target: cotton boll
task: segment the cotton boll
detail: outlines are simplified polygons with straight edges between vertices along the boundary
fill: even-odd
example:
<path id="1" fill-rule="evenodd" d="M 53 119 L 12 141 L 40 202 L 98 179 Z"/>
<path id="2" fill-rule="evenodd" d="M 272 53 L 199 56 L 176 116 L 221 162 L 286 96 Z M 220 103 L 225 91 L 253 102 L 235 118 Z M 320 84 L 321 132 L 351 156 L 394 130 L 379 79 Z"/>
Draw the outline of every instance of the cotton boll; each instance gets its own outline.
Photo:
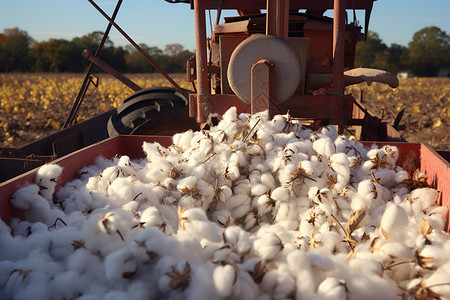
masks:
<path id="1" fill-rule="evenodd" d="M 359 272 L 348 275 L 350 276 L 346 280 L 349 293 L 353 299 L 379 300 L 380 299 L 400 299 L 401 291 L 397 288 L 393 282 L 378 276 L 374 276 L 371 274 L 367 274 Z"/>
<path id="2" fill-rule="evenodd" d="M 317 291 L 318 295 L 324 299 L 331 299 L 336 300 L 340 299 L 345 300 L 343 299 L 348 299 L 348 293 L 345 280 L 332 277 L 329 277 L 324 280 L 323 280 L 319 286 Z"/>
<path id="3" fill-rule="evenodd" d="M 391 165 L 395 166 L 396 163 L 399 157 L 399 150 L 396 146 L 390 145 L 385 145 L 380 149 L 383 150 L 388 156 L 388 161 Z"/>
<path id="4" fill-rule="evenodd" d="M 152 255 L 164 255 L 168 253 L 170 249 L 169 239 L 159 230 L 153 227 L 148 227 L 141 231 L 136 237 L 135 242 L 138 244 L 144 245 L 147 249 L 148 253 Z"/>
<path id="5" fill-rule="evenodd" d="M 298 220 L 298 216 L 295 202 L 291 203 L 281 202 L 276 213 L 275 220 L 287 230 L 293 230 L 297 229 L 299 224 Z"/>
<path id="6" fill-rule="evenodd" d="M 282 202 L 286 202 L 289 200 L 290 196 L 290 191 L 288 187 L 284 186 L 280 186 L 273 190 L 270 196 L 273 200 Z"/>
<path id="7" fill-rule="evenodd" d="M 406 244 L 398 242 L 389 242 L 384 244 L 380 247 L 381 252 L 382 251 L 383 251 L 390 256 L 394 258 L 398 258 L 400 260 L 409 260 L 414 258 L 414 250 L 409 247 Z"/>
<path id="8" fill-rule="evenodd" d="M 223 114 L 222 119 L 224 121 L 220 122 L 222 124 L 231 123 L 236 120 L 237 120 L 237 111 L 236 107 L 231 107 Z"/>
<path id="9" fill-rule="evenodd" d="M 365 274 L 372 274 L 376 276 L 382 276 L 384 271 L 383 266 L 380 261 L 376 259 L 374 255 L 371 253 L 364 253 L 363 251 L 363 254 L 357 254 L 356 257 L 348 260 L 348 265 L 350 269 L 356 272 L 361 271 L 362 265 L 364 269 Z"/>
<path id="10" fill-rule="evenodd" d="M 282 132 L 286 126 L 286 120 L 285 116 L 280 115 L 276 115 L 272 120 L 273 128 L 276 132 Z"/>
<path id="11" fill-rule="evenodd" d="M 450 297 L 450 275 L 447 270 L 448 269 L 438 269 L 440 270 L 433 273 L 422 282 L 422 286 L 427 287 L 431 292 L 435 293 L 440 296 L 438 297 L 441 299 L 449 299 Z"/>
<path id="12" fill-rule="evenodd" d="M 127 248 L 123 248 L 111 253 L 105 257 L 105 261 L 104 265 L 106 278 L 112 283 L 122 279 L 132 277 L 138 270 L 138 265 L 131 251 Z"/>
<path id="13" fill-rule="evenodd" d="M 432 245 L 425 245 L 419 252 L 418 250 L 417 254 L 420 258 L 420 262 L 419 266 L 427 268 L 432 268 L 436 269 L 440 267 L 449 262 L 449 257 L 448 252 L 444 249 L 440 247 Z"/>
<path id="14" fill-rule="evenodd" d="M 121 175 L 121 169 L 116 166 L 110 166 L 102 171 L 101 173 L 101 177 L 105 180 L 110 183 L 112 182 Z"/>
<path id="15" fill-rule="evenodd" d="M 119 208 L 119 209 L 112 210 L 107 214 L 106 214 L 104 218 L 100 218 L 98 225 L 100 230 L 114 236 L 114 235 L 118 234 L 121 239 L 126 239 L 128 234 L 135 225 L 138 225 L 138 223 L 134 217 L 133 213 L 131 211 L 127 211 Z"/>
<path id="16" fill-rule="evenodd" d="M 246 151 L 245 152 L 241 151 L 237 151 L 232 153 L 229 160 L 229 166 L 235 166 L 239 167 L 244 168 L 247 166 L 249 161 L 248 158 Z M 236 143 L 236 148 L 239 149 L 246 149 L 246 145 L 239 142 L 240 143 Z"/>
<path id="17" fill-rule="evenodd" d="M 313 149 L 320 155 L 325 157 L 329 157 L 336 152 L 336 147 L 333 142 L 328 136 L 325 136 L 320 138 L 313 143 Z"/>
<path id="18" fill-rule="evenodd" d="M 272 174 L 268 173 L 262 173 L 260 179 L 262 184 L 266 186 L 269 190 L 271 190 L 275 189 L 276 185 L 275 179 L 274 178 Z"/>
<path id="19" fill-rule="evenodd" d="M 281 240 L 274 232 L 268 232 L 262 236 L 254 241 L 253 246 L 253 250 L 265 261 L 273 259 L 282 251 L 283 245 Z"/>
<path id="20" fill-rule="evenodd" d="M 294 296 L 296 292 L 296 284 L 295 280 L 289 273 L 285 272 L 276 272 L 278 273 L 277 280 L 278 281 L 273 292 L 273 298 L 276 299 L 284 299 L 289 298 Z"/>
<path id="21" fill-rule="evenodd" d="M 359 194 L 369 200 L 375 199 L 377 195 L 377 191 L 375 183 L 374 183 L 370 180 L 364 180 L 358 183 L 357 189 Z"/>
<path id="22" fill-rule="evenodd" d="M 219 187 L 219 188 L 216 196 L 218 201 L 222 203 L 224 203 L 232 196 L 233 192 L 229 186 L 225 184 L 224 184 Z"/>
<path id="23" fill-rule="evenodd" d="M 326 136 L 330 138 L 333 141 L 335 141 L 338 136 L 338 135 L 337 131 L 335 127 L 331 125 L 327 125 L 327 126 L 321 128 L 320 131 L 321 134 Z"/>
<path id="24" fill-rule="evenodd" d="M 85 290 L 89 283 L 84 276 L 80 276 L 77 272 L 71 270 L 58 274 L 50 283 L 49 281 L 50 290 L 52 290 L 55 298 L 69 299 L 73 299 L 84 293 Z"/>
<path id="25" fill-rule="evenodd" d="M 225 205 L 226 209 L 231 210 L 233 209 L 241 206 L 249 201 L 250 197 L 248 194 L 239 194 L 235 193 L 235 194 L 229 197 L 225 203 Z"/>
<path id="26" fill-rule="evenodd" d="M 255 205 L 258 211 L 258 215 L 262 216 L 268 213 L 270 213 L 275 205 L 274 201 L 267 195 L 263 195 L 261 196 L 256 198 L 255 196 L 256 201 L 254 201 L 254 207 Z"/>
<path id="27" fill-rule="evenodd" d="M 79 248 L 71 255 L 67 256 L 67 269 L 75 271 L 80 274 L 88 274 L 90 278 L 96 278 L 98 284 L 103 284 L 101 279 L 104 274 L 104 269 L 99 267 L 104 263 L 101 260 L 100 256 L 96 255 L 92 253 L 88 250 L 84 248 Z"/>
<path id="28" fill-rule="evenodd" d="M 50 201 L 52 198 L 55 188 L 56 184 L 56 180 L 62 172 L 62 168 L 58 165 L 54 164 L 45 164 L 39 168 L 36 174 L 35 183 L 39 186 L 40 190 L 39 194 L 46 199 Z"/>
<path id="29" fill-rule="evenodd" d="M 163 222 L 161 214 L 158 208 L 153 206 L 150 206 L 141 213 L 140 222 L 141 225 L 146 227 L 151 226 L 158 228 L 162 227 Z"/>
<path id="30" fill-rule="evenodd" d="M 407 171 L 405 170 L 397 170 L 394 176 L 395 183 L 399 184 L 405 180 L 409 178 L 409 175 Z"/>
<path id="31" fill-rule="evenodd" d="M 230 245 L 238 254 L 243 254 L 247 252 L 250 248 L 251 247 L 251 243 L 249 238 L 248 233 L 238 226 L 230 226 L 225 229 L 225 230 L 223 235 L 224 241 Z"/>
<path id="32" fill-rule="evenodd" d="M 257 225 L 258 227 L 259 222 L 258 218 L 255 212 L 254 211 L 250 211 L 245 217 L 244 224 L 244 229 L 248 231 L 252 231 Z"/>
<path id="33" fill-rule="evenodd" d="M 241 262 L 241 258 L 239 254 L 238 254 L 234 251 L 233 250 L 230 245 L 225 245 L 215 251 L 213 256 L 212 263 L 217 264 L 223 264 L 221 265 L 228 264 L 232 265 Z"/>
<path id="34" fill-rule="evenodd" d="M 147 159 L 150 163 L 151 162 L 155 159 L 160 158 L 162 157 L 162 153 L 160 149 L 162 149 L 162 147 L 159 143 L 155 142 L 152 143 L 144 142 L 142 146 L 143 150 L 146 153 Z M 186 133 L 187 136 L 190 133 Z M 190 138 L 189 141 L 191 140 Z"/>
<path id="35" fill-rule="evenodd" d="M 190 299 L 207 300 L 214 299 L 218 297 L 215 287 L 211 282 L 211 279 L 215 265 L 211 263 L 207 262 L 208 263 L 195 263 L 190 264 L 190 269 L 191 277 L 188 285 L 183 292 L 182 299 Z"/>
<path id="36" fill-rule="evenodd" d="M 247 202 L 246 200 L 241 206 L 236 207 L 232 209 L 232 217 L 235 219 L 243 218 L 244 217 L 252 211 L 251 204 L 251 198 L 247 198 Z"/>
<path id="37" fill-rule="evenodd" d="M 301 251 L 295 251 L 287 254 L 287 264 L 290 269 L 292 274 L 296 274 L 297 282 L 296 280 L 297 291 L 297 295 L 301 295 L 307 299 L 313 299 L 315 294 L 316 287 L 316 283 L 314 273 L 310 262 L 308 253 Z"/>
<path id="38" fill-rule="evenodd" d="M 122 178 L 120 177 L 113 181 L 109 187 L 108 192 L 110 196 L 111 203 L 115 204 L 113 205 L 121 206 L 125 204 L 129 201 L 133 199 L 134 195 L 133 193 L 132 180 L 130 177 L 124 177 Z"/>
<path id="39" fill-rule="evenodd" d="M 375 179 L 376 178 L 377 178 L 379 183 L 383 186 L 389 189 L 395 184 L 395 176 L 396 172 L 394 170 L 388 169 L 378 169 L 378 170 L 374 172 Z"/>
<path id="40" fill-rule="evenodd" d="M 428 210 L 427 211 L 428 216 L 426 218 L 430 224 L 433 229 L 439 232 L 445 230 L 446 219 L 445 215 L 448 211 L 449 210 L 445 207 L 441 206 L 435 206 Z"/>
<path id="41" fill-rule="evenodd" d="M 380 230 L 382 234 L 386 239 L 399 237 L 403 235 L 404 229 L 407 225 L 409 220 L 405 210 L 401 207 L 393 203 L 386 204 L 386 208 L 381 220 L 380 225 Z"/>
<path id="42" fill-rule="evenodd" d="M 38 198 L 39 196 L 38 194 L 40 189 L 38 185 L 34 184 L 30 184 L 17 190 L 12 196 L 10 200 L 10 202 L 14 207 L 25 210 L 30 209 L 34 198 Z"/>
<path id="43" fill-rule="evenodd" d="M 234 224 L 234 218 L 231 217 L 231 212 L 228 210 L 214 210 L 216 211 L 212 212 L 212 220 L 216 222 L 220 225 L 225 227 L 230 225 Z"/>
<path id="44" fill-rule="evenodd" d="M 261 183 L 260 184 L 256 184 L 251 187 L 251 195 L 254 196 L 259 196 L 264 194 L 268 192 L 269 191 L 269 187 Z"/>
<path id="45" fill-rule="evenodd" d="M 198 221 L 194 220 L 194 221 L 185 222 L 184 226 L 185 230 L 190 233 L 194 236 L 200 239 L 206 239 L 212 242 L 219 243 L 222 239 L 222 228 L 215 223 L 202 221 Z"/>
<path id="46" fill-rule="evenodd" d="M 230 167 L 226 168 L 225 175 L 225 177 L 229 180 L 233 181 L 238 179 L 240 175 L 240 172 L 239 167 L 235 166 L 228 166 Z"/>
<path id="47" fill-rule="evenodd" d="M 235 286 L 233 292 L 234 292 L 234 296 L 238 299 L 256 299 L 259 293 L 259 289 L 258 286 L 253 279 L 249 273 L 241 270 L 238 275 L 239 280 Z"/>
<path id="48" fill-rule="evenodd" d="M 421 209 L 424 211 L 428 209 L 430 207 L 436 204 L 437 198 L 438 200 L 439 193 L 437 190 L 430 188 L 421 188 L 411 191 L 410 197 L 412 201 L 416 201 L 420 203 Z"/>
<path id="49" fill-rule="evenodd" d="M 223 266 L 221 265 L 217 266 L 213 273 L 213 279 L 214 285 L 219 296 L 223 297 L 227 297 L 231 295 L 233 291 L 233 285 L 237 282 L 238 276 L 234 267 L 228 264 Z"/>
<path id="50" fill-rule="evenodd" d="M 209 221 L 204 211 L 199 208 L 190 208 L 192 209 L 180 210 L 180 227 L 184 228 L 186 231 L 199 238 L 204 238 L 213 242 L 220 242 L 222 239 L 222 233 L 223 231 L 221 227 L 215 223 Z"/>

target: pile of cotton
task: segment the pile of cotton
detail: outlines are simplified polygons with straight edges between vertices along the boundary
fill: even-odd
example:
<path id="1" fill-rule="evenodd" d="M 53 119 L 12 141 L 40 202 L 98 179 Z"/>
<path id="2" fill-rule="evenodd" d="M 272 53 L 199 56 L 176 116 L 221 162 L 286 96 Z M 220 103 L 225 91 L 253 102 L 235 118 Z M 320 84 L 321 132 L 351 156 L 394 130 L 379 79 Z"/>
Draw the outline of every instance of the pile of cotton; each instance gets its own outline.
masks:
<path id="1" fill-rule="evenodd" d="M 173 144 L 167 149 L 156 143 L 143 143 L 146 159 L 132 159 L 124 155 L 110 160 L 99 157 L 95 164 L 81 169 L 78 177 L 55 191 L 55 182 L 62 169 L 56 165 L 46 165 L 40 169 L 35 183 L 19 189 L 9 201 L 24 211 L 25 219 L 14 219 L 10 225 L 0 223 L 0 293 L 2 298 L 33 299 L 247 299 L 406 299 L 450 296 L 450 238 L 444 230 L 446 209 L 435 204 L 440 193 L 426 185 L 426 176 L 418 171 L 411 175 L 395 164 L 400 154 L 395 146 L 365 148 L 359 143 L 338 134 L 331 125 L 314 132 L 289 115 L 279 115 L 270 120 L 266 114 L 237 114 L 234 107 L 225 113 L 218 125 L 199 132 L 188 131 L 173 136 Z"/>

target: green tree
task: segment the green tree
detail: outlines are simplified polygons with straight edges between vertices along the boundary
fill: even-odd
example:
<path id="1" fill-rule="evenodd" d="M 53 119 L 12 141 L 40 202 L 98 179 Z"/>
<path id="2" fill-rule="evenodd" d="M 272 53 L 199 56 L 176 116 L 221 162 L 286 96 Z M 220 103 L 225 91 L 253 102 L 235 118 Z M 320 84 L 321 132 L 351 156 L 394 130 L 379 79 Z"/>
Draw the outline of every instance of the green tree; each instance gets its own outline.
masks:
<path id="1" fill-rule="evenodd" d="M 411 69 L 416 76 L 436 76 L 441 68 L 450 67 L 450 37 L 446 32 L 435 26 L 426 27 L 415 33 L 412 40 L 409 44 L 409 57 L 408 61 Z"/>
<path id="2" fill-rule="evenodd" d="M 33 71 L 44 72 L 73 72 L 77 67 L 73 60 L 74 53 L 71 42 L 63 39 L 51 39 L 47 41 L 36 43 L 31 47 L 31 54 L 34 59 Z"/>
<path id="3" fill-rule="evenodd" d="M 186 49 L 180 44 L 174 43 L 176 44 L 170 44 L 166 45 L 164 52 L 165 55 L 162 58 L 161 62 L 161 66 L 166 72 L 171 73 L 182 73 L 186 72 L 186 63 L 189 58 L 195 54 Z"/>
<path id="4" fill-rule="evenodd" d="M 387 52 L 385 52 L 388 48 L 382 41 L 378 34 L 376 32 L 370 31 L 368 33 L 367 40 L 364 42 L 360 42 L 357 44 L 354 65 L 356 67 L 367 67 L 382 68 L 387 65 Z"/>
<path id="5" fill-rule="evenodd" d="M 135 73 L 153 73 L 157 71 L 144 57 L 141 53 L 137 51 L 132 45 L 126 47 L 125 61 L 127 65 L 128 71 Z M 161 66 L 161 59 L 164 53 L 157 47 L 150 47 L 143 43 L 139 44 L 140 48 L 146 52 L 156 63 Z"/>
<path id="6" fill-rule="evenodd" d="M 21 72 L 28 71 L 32 63 L 29 53 L 29 48 L 33 40 L 27 33 L 26 31 L 23 31 L 16 27 L 14 28 L 4 29 L 3 34 L 0 34 L 0 72 Z"/>

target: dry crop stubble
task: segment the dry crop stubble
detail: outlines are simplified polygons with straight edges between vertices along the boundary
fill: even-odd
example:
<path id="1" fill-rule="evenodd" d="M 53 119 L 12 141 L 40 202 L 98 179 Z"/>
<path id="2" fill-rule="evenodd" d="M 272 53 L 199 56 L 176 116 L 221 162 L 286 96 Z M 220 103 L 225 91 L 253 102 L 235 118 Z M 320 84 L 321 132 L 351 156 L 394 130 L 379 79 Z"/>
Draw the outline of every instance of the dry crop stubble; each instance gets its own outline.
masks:
<path id="1" fill-rule="evenodd" d="M 64 122 L 82 83 L 84 74 L 58 73 L 29 73 L 25 74 L 15 73 L 2 73 L 0 78 L 0 139 L 2 147 L 20 147 L 59 130 Z M 400 86 L 395 89 L 376 83 L 369 86 L 365 84 L 356 85 L 347 89 L 346 93 L 352 93 L 357 97 L 361 89 L 363 93 L 363 105 L 368 108 L 370 113 L 392 124 L 399 112 L 405 109 L 400 125 L 400 131 L 407 141 L 413 143 L 427 143 L 437 150 L 450 150 L 450 137 L 447 129 L 450 122 L 450 78 L 410 78 L 400 80 Z M 91 86 L 80 109 L 78 120 L 84 120 L 118 106 L 132 91 L 117 80 L 106 74 L 100 74 L 97 87 Z M 142 87 L 170 86 L 169 82 L 159 74 L 132 74 L 128 77 Z M 185 74 L 175 74 L 175 81 L 184 88 L 192 89 L 191 84 L 184 80 Z"/>
<path id="2" fill-rule="evenodd" d="M 397 115 L 404 109 L 404 113 L 400 123 L 399 129 L 402 136 L 410 143 L 421 143 L 428 144 L 437 150 L 450 150 L 450 135 L 448 131 L 450 120 L 450 78 L 410 78 L 406 79 L 400 79 L 400 84 L 398 88 L 394 89 L 379 83 L 374 83 L 370 86 L 363 84 L 356 85 L 347 89 L 347 93 L 352 93 L 357 97 L 362 89 L 363 97 L 363 105 L 368 109 L 371 114 L 376 116 L 392 125 Z"/>

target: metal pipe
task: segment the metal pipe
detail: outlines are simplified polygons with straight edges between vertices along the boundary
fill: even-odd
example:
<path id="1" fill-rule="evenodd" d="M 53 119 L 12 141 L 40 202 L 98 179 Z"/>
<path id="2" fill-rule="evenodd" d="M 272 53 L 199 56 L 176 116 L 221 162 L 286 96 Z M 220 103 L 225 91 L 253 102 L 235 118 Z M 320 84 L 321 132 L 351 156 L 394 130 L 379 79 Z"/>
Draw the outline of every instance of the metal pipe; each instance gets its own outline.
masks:
<path id="1" fill-rule="evenodd" d="M 62 127 L 62 129 L 66 128 L 74 123 L 75 118 L 85 94 L 89 86 L 90 80 L 90 76 L 94 67 L 94 63 L 91 62 L 85 75 L 85 77 L 76 99 L 73 103 L 71 110 L 65 122 Z M 95 57 L 99 56 L 102 50 L 110 31 L 112 27 L 111 23 L 109 23 L 98 46 L 94 55 Z M 113 21 L 116 17 L 122 2 L 122 0 L 119 0 L 116 5 L 115 9 L 111 18 Z"/>
<path id="2" fill-rule="evenodd" d="M 276 23 L 277 2 L 277 0 L 267 0 L 266 13 L 266 35 L 276 35 L 277 28 Z"/>
<path id="3" fill-rule="evenodd" d="M 334 0 L 334 8 L 333 31 L 333 79 L 332 90 L 334 94 L 342 95 L 344 88 L 344 66 L 345 44 L 345 0 Z"/>
<path id="4" fill-rule="evenodd" d="M 206 30 L 205 11 L 202 6 L 199 0 L 194 0 L 195 31 L 196 45 L 196 62 L 197 84 L 197 120 L 199 124 L 205 123 L 207 118 L 206 113 L 204 100 L 204 96 L 209 94 L 208 74 L 207 63 L 207 55 Z"/>
<path id="5" fill-rule="evenodd" d="M 189 99 L 189 93 L 185 90 L 180 87 L 153 59 L 136 43 L 134 41 L 130 36 L 123 31 L 117 23 L 116 23 L 92 0 L 88 0 L 110 23 L 144 56 L 148 62 L 160 72 L 178 91 L 187 99 Z"/>
<path id="6" fill-rule="evenodd" d="M 86 58 L 93 63 L 105 71 L 113 76 L 131 89 L 136 92 L 142 89 L 142 88 L 129 79 L 113 68 L 97 57 L 93 56 L 89 50 L 85 49 L 82 54 Z"/>
<path id="7" fill-rule="evenodd" d="M 287 40 L 288 39 L 289 27 L 289 0 L 278 0 L 277 3 L 277 24 L 276 35 L 279 37 Z"/>

